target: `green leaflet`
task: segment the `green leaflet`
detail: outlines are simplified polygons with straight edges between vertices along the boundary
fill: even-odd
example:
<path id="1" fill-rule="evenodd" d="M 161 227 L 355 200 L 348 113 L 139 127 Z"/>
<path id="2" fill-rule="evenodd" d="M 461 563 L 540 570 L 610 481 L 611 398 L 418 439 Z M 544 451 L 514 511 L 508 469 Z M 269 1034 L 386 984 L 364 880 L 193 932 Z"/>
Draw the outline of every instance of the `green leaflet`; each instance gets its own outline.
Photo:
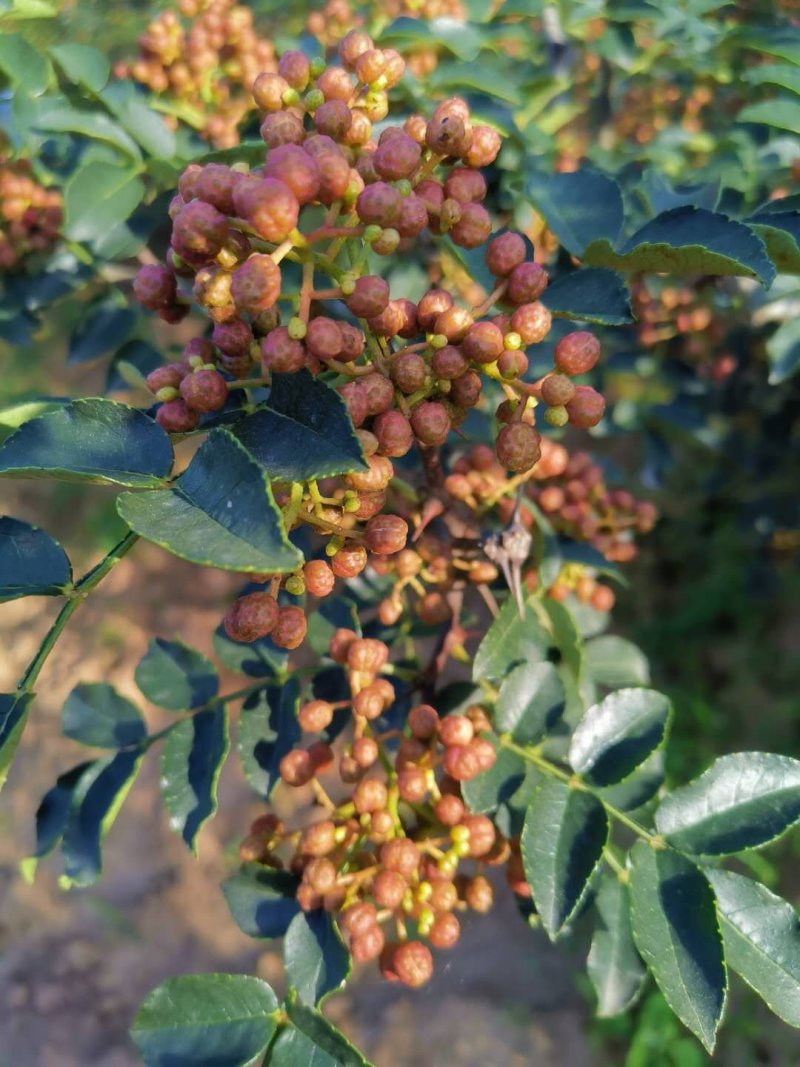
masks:
<path id="1" fill-rule="evenodd" d="M 646 977 L 646 971 L 633 940 L 630 915 L 630 895 L 628 887 L 613 875 L 604 875 L 594 901 L 598 914 L 587 963 L 587 970 L 598 1000 L 597 1012 L 600 1017 L 611 1017 L 624 1011 L 638 999 Z"/>
<path id="2" fill-rule="evenodd" d="M 184 1064 L 193 1067 L 244 1067 L 269 1044 L 277 1025 L 278 1001 L 272 989 L 259 978 L 238 974 L 201 974 L 170 979 L 151 992 L 143 1002 L 132 1025 L 131 1034 L 147 1067 L 177 1067 Z"/>
<path id="3" fill-rule="evenodd" d="M 135 532 L 180 557 L 207 566 L 242 572 L 285 572 L 293 570 L 303 558 L 288 540 L 265 473 L 227 430 L 215 429 L 196 454 L 187 469 L 168 490 L 121 494 L 117 501 L 117 509 L 121 517 Z"/>
<path id="4" fill-rule="evenodd" d="M 5 475 L 93 482 L 145 488 L 163 484 L 172 467 L 173 455 L 169 439 L 159 425 L 142 412 L 120 403 L 102 399 L 77 400 L 25 422 L 5 440 L 0 448 L 0 474 Z"/>
<path id="5" fill-rule="evenodd" d="M 351 969 L 350 956 L 339 933 L 338 926 L 330 914 L 321 909 L 310 913 L 301 912 L 294 917 L 287 930 L 284 940 L 284 962 L 288 979 L 302 1003 L 312 1006 L 321 1002 L 328 995 L 343 986 L 350 974 Z"/>
<path id="6" fill-rule="evenodd" d="M 764 1000 L 773 1012 L 791 1026 L 800 1027 L 800 918 L 793 907 L 762 885 L 738 874 L 721 869 L 710 869 L 705 872 L 716 895 L 727 962 Z"/>
<path id="7" fill-rule="evenodd" d="M 655 814 L 656 829 L 675 847 L 695 854 L 724 855 L 762 846 L 780 836 L 800 819 L 800 762 L 785 756 L 754 752 L 719 757 L 699 778 L 665 796 Z"/>
<path id="8" fill-rule="evenodd" d="M 188 846 L 195 852 L 197 834 L 202 826 L 217 811 L 217 787 L 220 773 L 229 749 L 227 711 L 223 703 L 214 708 L 199 712 L 173 726 L 167 735 L 161 755 L 161 789 L 165 804 L 170 814 L 170 826 L 181 835 Z"/>
<path id="9" fill-rule="evenodd" d="M 631 902 L 632 929 L 636 946 L 673 1011 L 701 1041 L 709 1052 L 713 1050 L 727 995 L 727 976 L 723 946 L 717 918 L 714 893 L 704 873 L 685 857 L 671 849 L 657 850 L 640 840 L 632 849 Z"/>
<path id="10" fill-rule="evenodd" d="M 569 751 L 569 762 L 574 770 L 598 786 L 607 786 L 621 781 L 630 774 L 665 741 L 671 715 L 671 705 L 667 698 L 654 690 L 639 688 L 619 689 L 588 709 L 573 733 Z"/>
<path id="11" fill-rule="evenodd" d="M 10 600 L 25 596 L 38 595 L 54 596 L 63 593 L 72 582 L 72 569 L 68 558 L 62 546 L 41 528 L 8 516 L 2 516 L 0 520 L 0 601 Z"/>
<path id="12" fill-rule="evenodd" d="M 551 779 L 543 782 L 534 795 L 526 815 L 521 840 L 522 855 L 526 877 L 531 887 L 536 908 L 551 939 L 556 938 L 577 912 L 584 900 L 592 878 L 600 862 L 609 834 L 608 818 L 602 804 L 590 794 L 570 787 L 562 782 Z"/>

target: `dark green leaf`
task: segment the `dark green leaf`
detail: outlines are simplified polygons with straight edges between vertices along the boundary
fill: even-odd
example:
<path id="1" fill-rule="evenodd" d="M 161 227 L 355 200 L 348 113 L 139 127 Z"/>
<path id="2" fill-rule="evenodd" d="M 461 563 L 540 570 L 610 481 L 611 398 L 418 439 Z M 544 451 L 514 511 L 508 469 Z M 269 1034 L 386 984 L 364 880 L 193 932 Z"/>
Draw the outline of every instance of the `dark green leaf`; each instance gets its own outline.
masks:
<path id="1" fill-rule="evenodd" d="M 93 306 L 70 338 L 68 356 L 69 363 L 90 362 L 117 346 L 129 336 L 138 318 L 137 312 L 132 307 L 122 306 L 113 299 L 104 299 Z"/>
<path id="2" fill-rule="evenodd" d="M 534 901 L 544 927 L 551 938 L 557 937 L 579 909 L 584 900 L 608 839 L 609 827 L 605 810 L 600 802 L 590 794 L 570 787 L 562 782 L 550 779 L 543 782 L 534 795 L 526 815 L 521 840 L 521 849 L 526 878 L 532 890 Z"/>
<path id="3" fill-rule="evenodd" d="M 328 1055 L 337 1067 L 371 1067 L 360 1052 L 318 1011 L 301 1004 L 296 998 L 290 997 L 287 1000 L 287 1009 L 290 1020 L 294 1027 L 310 1040 L 315 1050 L 315 1058 L 303 1064 L 312 1063 L 316 1066 L 327 1067 L 327 1060 L 318 1057 L 317 1051 Z M 295 1067 L 292 1060 L 276 1060 L 275 1067 Z"/>
<path id="4" fill-rule="evenodd" d="M 614 245 L 623 225 L 623 205 L 621 191 L 613 178 L 594 170 L 586 169 L 571 173 L 557 174 L 534 172 L 529 174 L 526 190 L 528 196 L 561 243 L 572 254 L 582 258 L 583 251 L 593 242 L 604 239 Z"/>
<path id="5" fill-rule="evenodd" d="M 62 838 L 69 816 L 74 791 L 85 771 L 94 764 L 87 761 L 71 769 L 58 777 L 56 784 L 43 796 L 36 813 L 36 838 L 35 859 L 40 859 L 52 851 Z"/>
<path id="6" fill-rule="evenodd" d="M 299 687 L 296 679 L 292 678 L 280 687 L 272 686 L 259 690 L 247 699 L 242 708 L 238 723 L 236 745 L 245 774 L 252 787 L 262 796 L 268 798 L 279 779 L 279 764 L 284 755 L 298 744 L 301 733 L 297 717 L 299 702 Z"/>
<path id="7" fill-rule="evenodd" d="M 265 405 L 235 424 L 232 431 L 256 461 L 263 466 L 271 478 L 287 481 L 299 481 L 332 476 L 366 468 L 362 451 L 343 402 L 337 392 L 305 370 L 289 375 L 275 375 L 269 398 Z"/>
<path id="8" fill-rule="evenodd" d="M 624 811 L 634 811 L 654 798 L 663 784 L 665 776 L 664 763 L 664 747 L 653 752 L 636 770 L 623 781 L 614 785 L 601 789 L 598 794 L 602 800 Z"/>
<path id="9" fill-rule="evenodd" d="M 685 786 L 675 790 L 662 801 L 656 813 L 656 825 L 660 833 L 677 848 L 697 854 L 722 855 L 759 847 L 775 839 L 800 820 L 800 762 L 785 756 L 750 751 L 718 758 L 706 772 Z"/>
<path id="10" fill-rule="evenodd" d="M 766 348 L 770 366 L 769 383 L 775 385 L 780 384 L 795 374 L 800 368 L 800 318 L 791 318 L 781 324 L 778 328 L 766 342 Z"/>
<path id="11" fill-rule="evenodd" d="M 626 324 L 633 321 L 629 291 L 621 275 L 609 269 L 586 267 L 557 279 L 547 287 L 540 301 L 547 306 L 556 318 L 574 319 L 604 325 Z"/>
<path id="12" fill-rule="evenodd" d="M 299 911 L 295 894 L 299 880 L 289 872 L 253 864 L 243 866 L 240 872 L 223 882 L 222 887 L 227 904 L 236 923 L 247 935 L 256 938 L 279 938 L 285 934 L 292 920 Z"/>
<path id="13" fill-rule="evenodd" d="M 506 677 L 501 686 L 494 714 L 494 723 L 501 733 L 509 732 L 515 741 L 521 744 L 535 744 L 551 731 L 564 712 L 565 702 L 564 688 L 556 669 L 551 663 L 546 661 L 539 663 L 523 663 L 512 670 Z"/>
<path id="14" fill-rule="evenodd" d="M 129 218 L 144 196 L 145 188 L 132 166 L 93 161 L 74 172 L 64 188 L 65 212 L 65 234 L 77 242 L 88 242 L 106 237 L 115 226 Z"/>
<path id="15" fill-rule="evenodd" d="M 175 135 L 168 127 L 163 118 L 152 110 L 130 82 L 122 81 L 115 81 L 102 92 L 100 97 L 125 130 L 151 156 L 157 159 L 172 160 L 176 153 L 176 142 Z"/>
<path id="16" fill-rule="evenodd" d="M 0 787 L 5 783 L 9 767 L 15 753 L 25 725 L 30 705 L 33 699 L 33 694 L 25 692 L 8 694 L 0 694 Z"/>
<path id="17" fill-rule="evenodd" d="M 671 714 L 671 702 L 662 694 L 646 688 L 619 689 L 588 709 L 572 736 L 568 759 L 574 770 L 598 786 L 607 786 L 621 781 L 634 771 L 665 740 Z"/>
<path id="18" fill-rule="evenodd" d="M 244 1067 L 267 1047 L 277 1027 L 278 1001 L 272 989 L 263 981 L 253 976 L 237 974 L 203 974 L 185 976 L 168 980 L 150 993 L 142 1004 L 132 1025 L 131 1034 L 147 1067 Z"/>
<path id="19" fill-rule="evenodd" d="M 693 207 L 680 207 L 663 213 L 649 222 L 624 243 L 618 251 L 614 249 L 612 240 L 604 239 L 594 241 L 586 247 L 583 258 L 586 263 L 631 272 L 686 274 L 740 275 L 756 279 L 768 287 L 775 277 L 775 268 L 768 256 L 763 242 L 749 227 L 724 215 Z"/>
<path id="20" fill-rule="evenodd" d="M 570 671 L 576 680 L 580 680 L 583 669 L 583 643 L 574 613 L 564 604 L 546 596 L 543 600 L 534 599 L 532 603 L 542 611 L 552 633 L 552 643 L 560 655 L 560 660 Z"/>
<path id="21" fill-rule="evenodd" d="M 173 454 L 169 439 L 160 426 L 141 411 L 107 399 L 82 399 L 48 412 L 25 423 L 0 445 L 0 475 L 56 478 L 67 481 L 86 481 L 136 487 L 161 485 L 172 468 Z"/>
<path id="22" fill-rule="evenodd" d="M 722 940 L 718 924 L 713 890 L 704 874 L 686 858 L 670 849 L 655 850 L 641 840 L 632 850 L 631 909 L 633 936 L 637 947 L 672 1010 L 701 1041 L 710 1053 L 713 1049 L 727 994 L 727 977 Z"/>
<path id="23" fill-rule="evenodd" d="M 637 1000 L 646 977 L 646 970 L 634 944 L 631 927 L 629 889 L 617 877 L 603 876 L 594 900 L 598 914 L 587 963 L 587 970 L 598 1000 L 597 1015 L 604 1018 L 620 1014 Z"/>
<path id="24" fill-rule="evenodd" d="M 716 895 L 727 962 L 764 1000 L 773 1012 L 791 1026 L 800 1027 L 800 917 L 792 906 L 760 884 L 744 876 L 720 869 L 711 869 L 706 872 Z"/>
<path id="25" fill-rule="evenodd" d="M 309 913 L 301 912 L 294 917 L 286 933 L 284 943 L 284 962 L 289 983 L 296 991 L 301 1001 L 310 1006 L 320 1003 L 327 995 L 342 987 L 349 975 L 351 969 L 350 956 L 342 941 L 337 925 L 329 913 L 321 909 Z"/>
<path id="26" fill-rule="evenodd" d="M 196 453 L 187 469 L 169 490 L 122 494 L 117 500 L 117 509 L 122 518 L 134 531 L 180 557 L 207 566 L 243 572 L 286 572 L 296 568 L 303 558 L 288 540 L 265 473 L 227 430 L 215 429 Z"/>
<path id="27" fill-rule="evenodd" d="M 539 621 L 530 605 L 526 603 L 521 618 L 514 599 L 509 597 L 485 634 L 476 652 L 473 664 L 473 679 L 477 681 L 484 678 L 503 678 L 510 668 L 521 662 L 537 662 L 543 659 L 551 642 L 550 637 Z"/>
<path id="28" fill-rule="evenodd" d="M 0 32 L 0 70 L 6 74 L 12 83 L 25 93 L 38 96 L 46 90 L 52 71 L 50 64 L 45 55 L 27 41 L 21 34 L 4 31 Z"/>
<path id="29" fill-rule="evenodd" d="M 146 736 L 146 728 L 140 712 L 132 702 L 123 697 L 108 683 L 82 683 L 73 689 L 64 705 L 62 712 L 62 731 L 65 736 L 82 744 L 95 747 L 114 749 L 136 745 Z"/>
<path id="30" fill-rule="evenodd" d="M 526 773 L 526 763 L 520 755 L 499 745 L 497 752 L 497 757 L 493 766 L 462 785 L 462 793 L 470 811 L 482 814 L 491 814 L 502 804 L 508 801 L 521 785 Z"/>
<path id="31" fill-rule="evenodd" d="M 227 712 L 223 704 L 215 708 L 197 713 L 172 727 L 168 734 L 162 751 L 160 784 L 165 804 L 170 814 L 170 827 L 181 835 L 188 846 L 196 853 L 196 838 L 201 827 L 217 811 L 217 786 L 222 767 L 229 748 Z"/>
<path id="32" fill-rule="evenodd" d="M 650 681 L 648 661 L 643 652 L 629 640 L 613 635 L 603 635 L 588 641 L 585 646 L 585 663 L 587 673 L 595 683 L 612 688 L 622 686 L 645 685 Z"/>
<path id="33" fill-rule="evenodd" d="M 207 704 L 217 695 L 219 683 L 218 675 L 213 665 L 203 654 L 181 642 L 155 638 L 150 641 L 147 652 L 137 666 L 135 673 L 136 684 L 147 699 L 158 706 L 175 711 L 191 710 Z"/>
<path id="34" fill-rule="evenodd" d="M 751 227 L 763 240 L 771 258 L 780 272 L 800 274 L 800 212 L 771 211 L 768 206 L 746 220 Z"/>
<path id="35" fill-rule="evenodd" d="M 8 516 L 1 516 L 0 521 L 0 600 L 10 600 L 25 596 L 38 595 L 54 596 L 63 593 L 72 583 L 72 568 L 63 547 L 41 528 Z"/>
<path id="36" fill-rule="evenodd" d="M 133 783 L 142 758 L 137 750 L 121 752 L 90 764 L 75 787 L 62 844 L 65 877 L 70 884 L 83 886 L 91 884 L 98 880 L 102 870 L 101 851 L 102 841 L 113 823 Z"/>
<path id="37" fill-rule="evenodd" d="M 285 668 L 288 661 L 288 651 L 278 648 L 266 637 L 251 643 L 236 642 L 230 639 L 224 631 L 224 627 L 220 626 L 213 634 L 213 645 L 215 654 L 222 664 L 230 670 L 248 675 L 250 677 L 275 679 Z"/>
<path id="38" fill-rule="evenodd" d="M 82 86 L 95 93 L 102 89 L 107 83 L 110 71 L 108 59 L 102 52 L 88 45 L 70 42 L 51 46 L 49 50 L 51 56 L 69 80 L 77 85 Z"/>

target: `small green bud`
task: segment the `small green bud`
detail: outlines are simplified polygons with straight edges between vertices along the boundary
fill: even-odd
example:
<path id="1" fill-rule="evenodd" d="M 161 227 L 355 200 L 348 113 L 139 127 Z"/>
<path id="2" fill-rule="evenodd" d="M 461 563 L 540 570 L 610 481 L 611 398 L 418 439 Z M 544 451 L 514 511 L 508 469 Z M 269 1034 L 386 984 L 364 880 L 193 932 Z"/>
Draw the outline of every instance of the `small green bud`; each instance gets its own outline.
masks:
<path id="1" fill-rule="evenodd" d="M 306 336 L 307 326 L 304 321 L 297 317 L 292 317 L 289 321 L 287 328 L 290 337 L 294 340 L 301 340 Z"/>
<path id="2" fill-rule="evenodd" d="M 303 100 L 303 105 L 306 112 L 312 114 L 326 101 L 323 92 L 318 89 L 312 89 L 307 92 Z"/>
<path id="3" fill-rule="evenodd" d="M 178 389 L 172 386 L 164 386 L 159 389 L 155 395 L 157 400 L 163 402 L 167 402 L 178 398 L 180 394 Z"/>
<path id="4" fill-rule="evenodd" d="M 556 427 L 562 427 L 567 424 L 569 418 L 566 406 L 555 406 L 547 409 L 544 414 L 545 421 L 550 425 Z"/>

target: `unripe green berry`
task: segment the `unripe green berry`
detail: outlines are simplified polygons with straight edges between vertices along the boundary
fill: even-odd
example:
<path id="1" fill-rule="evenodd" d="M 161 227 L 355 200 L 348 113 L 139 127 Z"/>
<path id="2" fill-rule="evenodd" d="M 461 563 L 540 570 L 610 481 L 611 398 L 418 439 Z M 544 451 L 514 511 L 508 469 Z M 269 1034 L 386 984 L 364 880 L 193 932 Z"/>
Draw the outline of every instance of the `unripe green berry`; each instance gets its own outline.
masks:
<path id="1" fill-rule="evenodd" d="M 382 232 L 382 228 L 379 225 L 371 224 L 366 226 L 363 233 L 363 239 L 367 244 L 371 244 L 381 236 Z"/>
<path id="2" fill-rule="evenodd" d="M 324 58 L 318 56 L 313 58 L 310 65 L 310 74 L 313 79 L 320 76 L 326 68 L 326 62 Z"/>
<path id="3" fill-rule="evenodd" d="M 512 331 L 504 335 L 503 341 L 505 349 L 513 350 L 517 350 L 521 348 L 523 343 L 521 336 L 517 333 Z"/>
<path id="4" fill-rule="evenodd" d="M 448 338 L 443 334 L 433 334 L 428 336 L 428 342 L 431 348 L 436 349 L 434 350 L 445 348 L 449 343 Z"/>
<path id="5" fill-rule="evenodd" d="M 556 406 L 548 409 L 544 414 L 545 421 L 550 425 L 556 427 L 561 427 L 567 424 L 569 417 L 566 406 Z"/>
<path id="6" fill-rule="evenodd" d="M 303 99 L 303 105 L 305 110 L 309 113 L 313 114 L 325 101 L 325 97 L 322 91 L 318 89 L 313 89 L 308 91 Z"/>
<path id="7" fill-rule="evenodd" d="M 290 338 L 294 340 L 301 340 L 306 336 L 307 326 L 304 321 L 297 317 L 292 317 L 289 322 L 287 328 Z"/>
<path id="8" fill-rule="evenodd" d="M 171 386 L 165 386 L 160 388 L 155 395 L 157 400 L 163 402 L 174 400 L 180 395 L 179 390 Z"/>
<path id="9" fill-rule="evenodd" d="M 408 197 L 414 191 L 410 181 L 407 179 L 401 179 L 394 182 L 395 186 L 403 197 Z"/>
<path id="10" fill-rule="evenodd" d="M 283 104 L 287 107 L 292 107 L 297 105 L 300 101 L 300 95 L 296 89 L 290 87 L 283 94 L 281 98 Z"/>
<path id="11" fill-rule="evenodd" d="M 285 581 L 285 588 L 287 592 L 294 596 L 302 596 L 305 592 L 305 582 L 299 575 L 292 575 Z"/>
<path id="12" fill-rule="evenodd" d="M 356 277 L 352 274 L 349 273 L 344 275 L 340 281 L 339 285 L 343 295 L 348 296 L 354 292 L 356 285 Z"/>

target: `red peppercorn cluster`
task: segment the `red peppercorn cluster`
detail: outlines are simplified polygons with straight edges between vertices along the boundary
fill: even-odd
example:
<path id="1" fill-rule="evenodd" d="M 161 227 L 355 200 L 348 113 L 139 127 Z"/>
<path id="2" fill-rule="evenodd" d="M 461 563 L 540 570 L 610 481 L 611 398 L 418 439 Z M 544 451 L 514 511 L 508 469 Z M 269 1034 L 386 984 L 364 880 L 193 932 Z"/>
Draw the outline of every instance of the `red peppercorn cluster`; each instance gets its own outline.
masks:
<path id="1" fill-rule="evenodd" d="M 474 123 L 464 100 L 450 99 L 438 105 L 429 121 L 414 115 L 401 126 L 388 125 L 373 139 L 373 124 L 388 114 L 388 91 L 403 75 L 403 58 L 356 29 L 339 43 L 339 66 L 327 66 L 293 50 L 282 55 L 276 72 L 260 73 L 252 86 L 266 149 L 263 167 L 189 164 L 170 208 L 173 235 L 167 263 L 144 265 L 133 284 L 138 300 L 169 323 L 182 320 L 193 301 L 209 315 L 212 331 L 187 343 L 182 360 L 154 370 L 147 381 L 160 404 L 156 418 L 169 433 L 189 433 L 203 414 L 223 408 L 229 390 L 306 369 L 337 388 L 359 436 L 368 470 L 275 491 L 289 529 L 304 522 L 326 540 L 325 555 L 284 580 L 289 595 L 328 595 L 336 578 L 355 578 L 371 559 L 376 569 L 392 570 L 387 560 L 405 549 L 410 523 L 426 524 L 402 495 L 389 496 L 397 459 L 417 446 L 425 463 L 437 463 L 436 453 L 482 397 L 485 381 L 497 382 L 506 394 L 496 444 L 496 460 L 506 471 L 528 472 L 541 456 L 541 438 L 534 424 L 537 395 L 581 427 L 595 423 L 603 411 L 600 395 L 570 380 L 595 365 L 600 347 L 592 334 L 574 333 L 558 342 L 553 373 L 539 383 L 526 382 L 526 347 L 542 342 L 551 327 L 550 314 L 540 299 L 549 279 L 541 266 L 529 259 L 524 238 L 511 230 L 492 237 L 492 221 L 483 203 L 487 184 L 480 169 L 495 160 L 501 140 L 492 128 Z M 497 285 L 478 307 L 463 308 L 446 288 L 431 288 L 417 303 L 391 294 L 386 279 L 367 270 L 367 254 L 405 253 L 423 233 L 448 234 L 454 243 L 470 249 L 485 244 L 485 259 Z M 262 610 L 266 595 L 275 601 L 283 579 L 267 576 L 269 591 L 243 608 L 235 604 L 225 626 L 238 641 L 268 635 L 288 648 L 275 612 Z M 285 290 L 282 266 L 286 259 L 303 268 L 299 292 Z M 421 604 L 421 615 L 434 620 L 445 614 L 440 590 Z M 491 580 L 498 573 L 484 561 L 479 581 Z M 333 285 L 320 287 L 320 273 Z"/>
<path id="2" fill-rule="evenodd" d="M 276 69 L 275 53 L 271 40 L 257 36 L 250 8 L 233 0 L 180 0 L 177 11 L 169 9 L 158 15 L 139 39 L 139 53 L 136 59 L 118 64 L 114 70 L 117 77 L 129 77 L 159 94 L 164 94 L 176 107 L 176 112 L 198 128 L 202 135 L 219 149 L 239 144 L 238 124 L 253 107 L 249 89 L 259 72 Z"/>
<path id="3" fill-rule="evenodd" d="M 657 508 L 648 501 L 638 501 L 626 490 L 614 490 L 607 487 L 602 470 L 586 452 L 575 452 L 571 456 L 563 446 L 548 441 L 548 446 L 529 486 L 529 494 L 557 531 L 577 540 L 588 542 L 610 561 L 627 562 L 633 559 L 638 551 L 633 537 L 651 532 L 658 517 Z"/>
<path id="4" fill-rule="evenodd" d="M 356 963 L 377 959 L 383 976 L 416 988 L 429 980 L 434 966 L 430 950 L 451 948 L 460 936 L 459 912 L 490 910 L 494 891 L 482 871 L 485 866 L 507 862 L 510 848 L 486 816 L 467 812 L 460 785 L 493 766 L 496 750 L 488 738 L 491 728 L 484 709 L 475 704 L 464 713 L 441 717 L 431 705 L 421 703 L 410 709 L 404 730 L 377 732 L 375 723 L 396 698 L 394 688 L 386 676 L 389 648 L 383 643 L 339 628 L 332 637 L 329 655 L 346 669 L 352 699 L 335 703 L 314 699 L 300 707 L 299 723 L 308 735 L 324 733 L 339 708 L 350 707 L 353 729 L 337 754 L 324 739 L 286 753 L 279 766 L 283 783 L 294 788 L 312 784 L 323 818 L 291 831 L 272 815 L 257 819 L 240 848 L 242 859 L 287 868 L 300 877 L 296 897 L 303 911 L 323 909 L 336 914 Z"/>
<path id="5" fill-rule="evenodd" d="M 33 177 L 31 165 L 27 160 L 9 161 L 0 159 L 0 271 L 9 272 L 18 268 L 26 257 L 33 253 L 50 251 L 58 239 L 63 217 L 63 203 L 60 191 L 42 185 Z"/>
<path id="6" fill-rule="evenodd" d="M 728 302 L 718 279 L 711 277 L 694 278 L 682 285 L 664 284 L 657 279 L 637 281 L 632 287 L 633 306 L 637 321 L 637 335 L 640 343 L 650 351 L 674 359 L 682 359 L 695 368 L 699 376 L 717 383 L 724 382 L 737 368 L 738 360 L 726 347 L 726 337 L 732 327 L 732 310 L 726 306 L 723 315 L 719 313 L 720 297 Z"/>

